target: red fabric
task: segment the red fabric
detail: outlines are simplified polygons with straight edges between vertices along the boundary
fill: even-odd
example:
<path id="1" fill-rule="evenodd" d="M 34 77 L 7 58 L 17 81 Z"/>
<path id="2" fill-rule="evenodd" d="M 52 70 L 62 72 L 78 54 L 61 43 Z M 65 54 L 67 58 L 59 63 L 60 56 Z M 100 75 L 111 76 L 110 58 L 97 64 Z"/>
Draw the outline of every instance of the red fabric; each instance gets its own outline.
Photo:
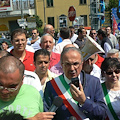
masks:
<path id="1" fill-rule="evenodd" d="M 50 81 L 52 85 L 59 97 L 60 97 L 64 100 L 63 101 L 64 104 L 71 114 L 72 115 L 76 117 L 77 119 L 78 120 L 82 120 L 73 108 L 68 101 L 69 100 L 66 100 L 65 96 L 63 94 L 56 83 L 54 79 L 53 79 Z"/>
<path id="2" fill-rule="evenodd" d="M 34 53 L 27 51 L 26 50 L 26 54 L 25 57 L 23 61 L 24 67 L 25 65 L 25 70 L 32 71 L 36 70 L 35 69 L 34 62 L 33 64 L 34 59 L 33 61 Z M 13 49 L 12 51 L 11 49 L 10 53 L 12 54 Z"/>
<path id="3" fill-rule="evenodd" d="M 98 53 L 97 56 L 98 54 L 98 59 L 95 64 L 100 68 L 101 68 L 101 65 L 104 60 L 103 56 L 102 58 Z"/>
<path id="4" fill-rule="evenodd" d="M 50 59 L 49 69 L 48 67 L 49 70 L 52 66 L 53 66 L 57 64 L 60 60 L 60 54 L 52 52 Z"/>
<path id="5" fill-rule="evenodd" d="M 119 29 L 117 27 L 117 23 L 115 17 L 113 15 L 113 35 L 115 35 L 115 30 Z"/>

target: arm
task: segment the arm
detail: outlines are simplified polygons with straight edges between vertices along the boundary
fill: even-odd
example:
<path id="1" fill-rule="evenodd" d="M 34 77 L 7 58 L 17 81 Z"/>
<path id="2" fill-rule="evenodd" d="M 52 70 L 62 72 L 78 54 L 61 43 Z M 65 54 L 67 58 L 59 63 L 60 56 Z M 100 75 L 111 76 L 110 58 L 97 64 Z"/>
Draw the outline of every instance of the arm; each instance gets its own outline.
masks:
<path id="1" fill-rule="evenodd" d="M 111 46 L 107 43 L 105 43 L 104 46 L 105 56 L 107 56 L 107 52 L 111 49 Z"/>
<path id="2" fill-rule="evenodd" d="M 90 118 L 93 119 L 101 120 L 102 119 L 106 116 L 106 106 L 103 99 L 103 95 L 101 86 L 99 81 L 95 82 L 90 82 L 91 84 L 91 89 L 89 86 L 90 84 L 86 84 L 88 85 L 86 86 L 88 90 L 87 92 L 89 93 L 90 92 L 89 96 L 91 97 L 88 97 L 88 94 L 86 97 L 85 94 L 81 85 L 80 86 L 79 85 L 80 89 L 79 91 L 75 86 L 71 85 L 71 88 L 75 90 L 77 94 L 76 95 L 75 97 L 73 94 L 73 100 L 74 98 L 77 102 L 78 101 L 80 109 Z M 91 81 L 90 78 L 89 80 Z M 97 78 L 96 80 L 98 80 Z"/>
<path id="3" fill-rule="evenodd" d="M 31 44 L 35 43 L 39 38 L 37 38 L 32 40 L 31 39 Z"/>
<path id="4" fill-rule="evenodd" d="M 33 117 L 29 118 L 27 119 L 29 120 L 52 120 L 53 119 L 55 114 L 57 113 L 54 112 L 41 112 L 37 114 Z"/>

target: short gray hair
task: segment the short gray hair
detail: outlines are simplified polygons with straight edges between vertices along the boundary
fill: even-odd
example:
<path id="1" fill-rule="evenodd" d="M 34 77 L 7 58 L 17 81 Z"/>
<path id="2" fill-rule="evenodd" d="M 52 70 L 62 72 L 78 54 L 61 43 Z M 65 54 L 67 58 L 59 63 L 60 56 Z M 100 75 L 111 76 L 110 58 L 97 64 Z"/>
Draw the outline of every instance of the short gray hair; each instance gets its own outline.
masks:
<path id="1" fill-rule="evenodd" d="M 106 53 L 109 54 L 113 54 L 118 53 L 119 55 L 119 59 L 120 57 L 120 51 L 117 49 L 111 49 Z"/>
<path id="2" fill-rule="evenodd" d="M 41 38 L 41 44 L 44 40 L 44 37 L 47 36 L 51 36 L 53 39 L 53 43 L 55 43 L 55 39 L 48 33 L 44 34 Z"/>

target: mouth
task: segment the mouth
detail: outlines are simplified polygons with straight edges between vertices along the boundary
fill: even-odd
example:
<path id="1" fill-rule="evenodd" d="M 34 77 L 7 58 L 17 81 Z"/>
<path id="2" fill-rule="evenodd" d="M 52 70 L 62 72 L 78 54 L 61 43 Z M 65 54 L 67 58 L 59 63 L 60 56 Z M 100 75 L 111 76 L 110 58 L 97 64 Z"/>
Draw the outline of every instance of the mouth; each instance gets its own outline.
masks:
<path id="1" fill-rule="evenodd" d="M 7 94 L 4 94 L 6 95 L 2 94 L 1 97 L 3 100 L 7 100 L 11 97 Z"/>
<path id="2" fill-rule="evenodd" d="M 76 71 L 71 71 L 68 73 L 72 75 L 70 76 L 75 76 L 76 75 Z"/>

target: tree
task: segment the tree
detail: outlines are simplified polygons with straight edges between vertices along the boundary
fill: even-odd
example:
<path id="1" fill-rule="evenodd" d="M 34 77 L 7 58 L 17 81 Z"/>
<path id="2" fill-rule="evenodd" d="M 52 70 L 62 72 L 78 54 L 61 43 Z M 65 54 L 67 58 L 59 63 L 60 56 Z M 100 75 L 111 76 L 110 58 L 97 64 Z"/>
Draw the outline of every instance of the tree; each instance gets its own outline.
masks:
<path id="1" fill-rule="evenodd" d="M 118 7 L 119 1 L 120 0 L 109 0 L 109 4 L 106 6 L 105 7 L 105 11 L 109 11 L 109 18 L 111 18 L 112 14 L 111 15 L 112 10 L 110 9 Z M 110 23 L 112 26 L 112 19 L 110 19 Z"/>
<path id="2" fill-rule="evenodd" d="M 38 17 L 40 16 L 35 15 L 34 16 L 36 20 L 36 27 L 39 32 L 40 36 L 43 34 L 43 29 L 41 28 L 43 24 L 42 20 Z"/>
<path id="3" fill-rule="evenodd" d="M 40 28 L 41 28 L 43 24 L 42 20 L 38 17 L 40 16 L 35 15 L 34 16 L 36 20 L 36 24 L 37 26 L 35 27 Z"/>
<path id="4" fill-rule="evenodd" d="M 106 11 L 111 11 L 112 8 L 118 7 L 119 0 L 109 0 L 109 3 L 106 7 Z"/>

